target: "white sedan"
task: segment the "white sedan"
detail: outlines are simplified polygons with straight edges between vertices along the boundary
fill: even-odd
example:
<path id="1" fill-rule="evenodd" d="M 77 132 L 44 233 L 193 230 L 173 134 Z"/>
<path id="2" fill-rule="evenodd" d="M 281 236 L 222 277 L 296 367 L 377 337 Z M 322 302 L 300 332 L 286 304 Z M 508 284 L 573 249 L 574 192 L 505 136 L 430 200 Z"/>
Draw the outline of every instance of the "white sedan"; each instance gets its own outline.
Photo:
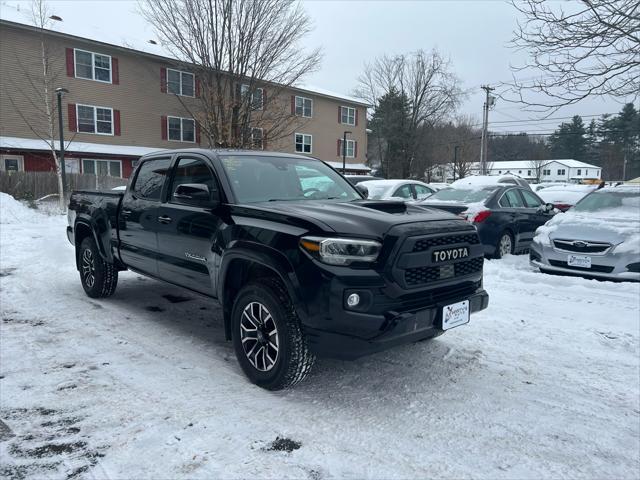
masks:
<path id="1" fill-rule="evenodd" d="M 414 180 L 374 180 L 359 183 L 358 187 L 365 187 L 367 190 L 367 196 L 369 199 L 382 200 L 390 200 L 417 201 L 426 199 L 433 194 L 437 190 L 422 182 Z"/>

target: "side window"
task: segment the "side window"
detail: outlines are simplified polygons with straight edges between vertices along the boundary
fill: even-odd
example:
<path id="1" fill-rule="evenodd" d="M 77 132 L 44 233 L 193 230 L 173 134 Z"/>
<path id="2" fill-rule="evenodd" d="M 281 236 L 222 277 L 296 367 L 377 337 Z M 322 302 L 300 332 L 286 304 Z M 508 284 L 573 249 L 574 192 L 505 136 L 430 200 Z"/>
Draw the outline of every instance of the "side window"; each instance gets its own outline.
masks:
<path id="1" fill-rule="evenodd" d="M 171 162 L 170 158 L 163 158 L 161 159 L 155 159 L 146 161 L 140 166 L 132 189 L 135 195 L 145 199 L 159 201 L 161 197 L 162 188 L 168 173 Z"/>
<path id="2" fill-rule="evenodd" d="M 392 197 L 397 197 L 406 199 L 410 199 L 413 198 L 411 190 L 411 185 L 403 185 L 403 186 L 397 189 L 392 195 Z"/>
<path id="3" fill-rule="evenodd" d="M 521 193 L 524 198 L 525 204 L 527 208 L 537 208 L 542 205 L 543 202 L 534 194 L 531 192 L 522 189 Z"/>
<path id="4" fill-rule="evenodd" d="M 507 197 L 505 194 L 503 194 L 498 203 L 499 203 L 500 207 L 505 208 L 510 208 L 511 206 Z"/>
<path id="5" fill-rule="evenodd" d="M 524 204 L 522 199 L 517 190 L 515 189 L 511 189 L 506 192 L 504 196 L 506 197 L 509 203 L 512 208 L 524 208 Z"/>
<path id="6" fill-rule="evenodd" d="M 215 200 L 219 199 L 219 192 L 217 183 L 211 171 L 203 159 L 189 158 L 180 158 L 177 165 L 172 184 L 170 201 L 173 203 L 182 203 L 174 197 L 176 188 L 182 184 L 205 184 L 209 189 L 210 195 L 210 199 Z"/>
<path id="7" fill-rule="evenodd" d="M 422 185 L 416 184 L 415 183 L 414 188 L 418 200 L 424 199 L 430 196 L 433 192 L 428 188 Z"/>

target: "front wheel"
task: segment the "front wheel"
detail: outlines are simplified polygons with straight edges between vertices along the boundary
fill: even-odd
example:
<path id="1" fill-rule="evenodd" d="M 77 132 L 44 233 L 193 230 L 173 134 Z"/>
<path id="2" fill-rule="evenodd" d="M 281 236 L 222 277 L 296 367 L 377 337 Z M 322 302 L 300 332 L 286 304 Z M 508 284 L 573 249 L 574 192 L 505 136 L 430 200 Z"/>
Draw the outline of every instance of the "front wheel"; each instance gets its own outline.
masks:
<path id="1" fill-rule="evenodd" d="M 253 383 L 268 390 L 278 390 L 292 386 L 304 379 L 311 371 L 315 358 L 309 350 L 306 338 L 302 332 L 299 318 L 283 285 L 276 279 L 266 278 L 243 287 L 236 298 L 232 313 L 232 336 L 236 356 L 244 372 Z"/>
<path id="2" fill-rule="evenodd" d="M 499 259 L 504 257 L 504 256 L 509 254 L 513 254 L 514 250 L 514 243 L 512 235 L 508 232 L 504 232 L 500 237 L 497 245 L 495 254 L 495 258 Z"/>
<path id="3" fill-rule="evenodd" d="M 117 286 L 118 276 L 118 272 L 116 268 L 113 264 L 107 262 L 101 257 L 96 244 L 92 237 L 87 237 L 81 242 L 78 253 L 79 257 L 78 262 L 81 282 L 84 290 L 89 297 L 94 298 L 107 297 L 113 295 Z"/>

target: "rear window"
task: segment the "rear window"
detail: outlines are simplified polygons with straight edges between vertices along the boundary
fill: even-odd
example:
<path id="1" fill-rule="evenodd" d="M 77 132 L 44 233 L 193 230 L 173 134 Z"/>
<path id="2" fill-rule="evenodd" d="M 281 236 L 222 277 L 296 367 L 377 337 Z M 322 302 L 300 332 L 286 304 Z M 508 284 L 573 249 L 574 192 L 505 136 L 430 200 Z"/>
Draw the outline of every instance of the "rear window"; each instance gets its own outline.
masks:
<path id="1" fill-rule="evenodd" d="M 445 201 L 449 201 L 465 203 L 471 203 L 485 201 L 498 187 L 486 187 L 479 189 L 472 189 L 450 188 L 443 189 L 438 191 L 426 200 L 429 201 L 434 200 Z"/>

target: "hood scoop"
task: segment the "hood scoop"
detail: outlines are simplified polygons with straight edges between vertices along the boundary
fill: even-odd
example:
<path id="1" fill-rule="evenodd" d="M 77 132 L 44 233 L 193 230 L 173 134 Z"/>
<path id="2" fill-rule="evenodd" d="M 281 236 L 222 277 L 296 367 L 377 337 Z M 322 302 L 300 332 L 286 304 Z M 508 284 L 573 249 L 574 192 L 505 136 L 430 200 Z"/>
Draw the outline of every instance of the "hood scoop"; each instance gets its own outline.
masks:
<path id="1" fill-rule="evenodd" d="M 405 213 L 407 209 L 406 203 L 402 201 L 388 200 L 383 201 L 375 200 L 360 200 L 352 202 L 352 203 L 359 206 L 375 210 L 386 213 L 395 214 L 401 213 Z"/>

